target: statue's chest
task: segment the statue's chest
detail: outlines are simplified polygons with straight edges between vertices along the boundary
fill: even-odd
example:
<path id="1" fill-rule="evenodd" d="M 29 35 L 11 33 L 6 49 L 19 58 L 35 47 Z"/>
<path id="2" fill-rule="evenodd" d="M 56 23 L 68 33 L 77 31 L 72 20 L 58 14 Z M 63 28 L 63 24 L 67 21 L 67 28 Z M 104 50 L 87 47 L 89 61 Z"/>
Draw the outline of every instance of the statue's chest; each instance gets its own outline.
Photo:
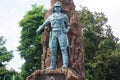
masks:
<path id="1" fill-rule="evenodd" d="M 59 23 L 63 22 L 63 16 L 61 15 L 54 15 L 53 17 L 52 15 L 51 22 L 54 23 Z"/>

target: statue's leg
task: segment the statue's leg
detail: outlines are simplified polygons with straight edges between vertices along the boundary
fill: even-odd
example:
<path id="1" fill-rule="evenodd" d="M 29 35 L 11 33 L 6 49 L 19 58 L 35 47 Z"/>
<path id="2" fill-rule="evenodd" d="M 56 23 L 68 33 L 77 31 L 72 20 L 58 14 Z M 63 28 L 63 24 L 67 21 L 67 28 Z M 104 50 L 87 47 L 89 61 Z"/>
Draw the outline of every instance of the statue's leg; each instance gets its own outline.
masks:
<path id="1" fill-rule="evenodd" d="M 65 68 L 68 68 L 68 64 L 69 58 L 67 49 L 68 45 L 68 40 L 67 35 L 61 35 L 59 38 L 59 42 L 62 54 L 63 62 L 63 66 L 61 67 Z"/>
<path id="2" fill-rule="evenodd" d="M 51 51 L 51 62 L 50 67 L 46 68 L 48 69 L 52 69 L 51 70 L 56 68 L 57 56 L 57 48 L 58 44 L 57 39 L 54 35 L 50 38 L 52 39 L 48 42 L 50 42 L 49 46 Z"/>
<path id="3" fill-rule="evenodd" d="M 69 60 L 68 56 L 67 49 L 63 47 L 61 48 L 63 61 L 63 66 L 61 67 L 66 68 L 68 67 L 68 58 Z"/>

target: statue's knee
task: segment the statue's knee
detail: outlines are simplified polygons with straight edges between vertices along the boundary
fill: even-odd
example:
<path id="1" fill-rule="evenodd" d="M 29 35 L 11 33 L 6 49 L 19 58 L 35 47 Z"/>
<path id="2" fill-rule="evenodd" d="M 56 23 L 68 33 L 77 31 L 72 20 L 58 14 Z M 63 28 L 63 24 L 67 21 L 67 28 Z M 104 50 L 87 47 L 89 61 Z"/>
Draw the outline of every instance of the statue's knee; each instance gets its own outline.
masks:
<path id="1" fill-rule="evenodd" d="M 63 55 L 67 55 L 67 49 L 65 48 L 61 48 L 61 51 Z"/>
<path id="2" fill-rule="evenodd" d="M 61 47 L 61 51 L 66 51 L 66 48 L 65 47 Z"/>

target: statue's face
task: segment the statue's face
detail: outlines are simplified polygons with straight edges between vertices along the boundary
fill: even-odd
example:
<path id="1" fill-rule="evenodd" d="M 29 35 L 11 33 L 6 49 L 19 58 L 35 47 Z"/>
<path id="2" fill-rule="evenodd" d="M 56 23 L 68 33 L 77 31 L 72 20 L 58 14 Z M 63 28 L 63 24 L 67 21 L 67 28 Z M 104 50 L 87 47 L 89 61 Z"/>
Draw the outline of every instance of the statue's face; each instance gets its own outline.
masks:
<path id="1" fill-rule="evenodd" d="M 60 6 L 55 6 L 54 9 L 55 12 L 61 12 L 61 10 L 62 10 Z"/>

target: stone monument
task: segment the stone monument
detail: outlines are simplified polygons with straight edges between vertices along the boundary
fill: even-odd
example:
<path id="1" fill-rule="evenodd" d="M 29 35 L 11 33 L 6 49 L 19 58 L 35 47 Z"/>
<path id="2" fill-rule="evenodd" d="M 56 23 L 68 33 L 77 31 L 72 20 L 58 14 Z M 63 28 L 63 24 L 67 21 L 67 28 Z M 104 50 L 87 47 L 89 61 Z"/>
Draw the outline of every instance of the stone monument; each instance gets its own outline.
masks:
<path id="1" fill-rule="evenodd" d="M 48 67 L 51 65 L 51 49 L 49 47 L 49 40 L 50 36 L 49 35 L 52 29 L 51 25 L 47 25 L 44 29 L 44 32 L 42 34 L 42 42 L 43 50 L 42 59 L 41 70 L 37 70 L 33 72 L 30 76 L 27 77 L 27 80 L 85 80 L 84 63 L 84 50 L 82 40 L 81 30 L 82 26 L 81 26 L 79 21 L 75 10 L 75 6 L 73 2 L 73 0 L 51 0 L 51 7 L 46 14 L 45 19 L 46 17 L 46 21 L 51 14 L 52 16 L 53 11 L 55 6 L 54 6 L 57 1 L 61 2 L 62 7 L 64 14 L 66 14 L 68 16 L 70 24 L 70 29 L 68 33 L 67 34 L 68 36 L 69 46 L 68 50 L 70 51 L 68 53 L 69 55 L 70 53 L 68 61 L 69 60 L 67 67 L 68 68 L 60 68 L 63 66 L 64 62 L 62 58 L 62 52 L 60 46 L 61 45 L 58 45 L 57 54 L 57 58 L 56 67 L 58 68 L 52 69 Z"/>

